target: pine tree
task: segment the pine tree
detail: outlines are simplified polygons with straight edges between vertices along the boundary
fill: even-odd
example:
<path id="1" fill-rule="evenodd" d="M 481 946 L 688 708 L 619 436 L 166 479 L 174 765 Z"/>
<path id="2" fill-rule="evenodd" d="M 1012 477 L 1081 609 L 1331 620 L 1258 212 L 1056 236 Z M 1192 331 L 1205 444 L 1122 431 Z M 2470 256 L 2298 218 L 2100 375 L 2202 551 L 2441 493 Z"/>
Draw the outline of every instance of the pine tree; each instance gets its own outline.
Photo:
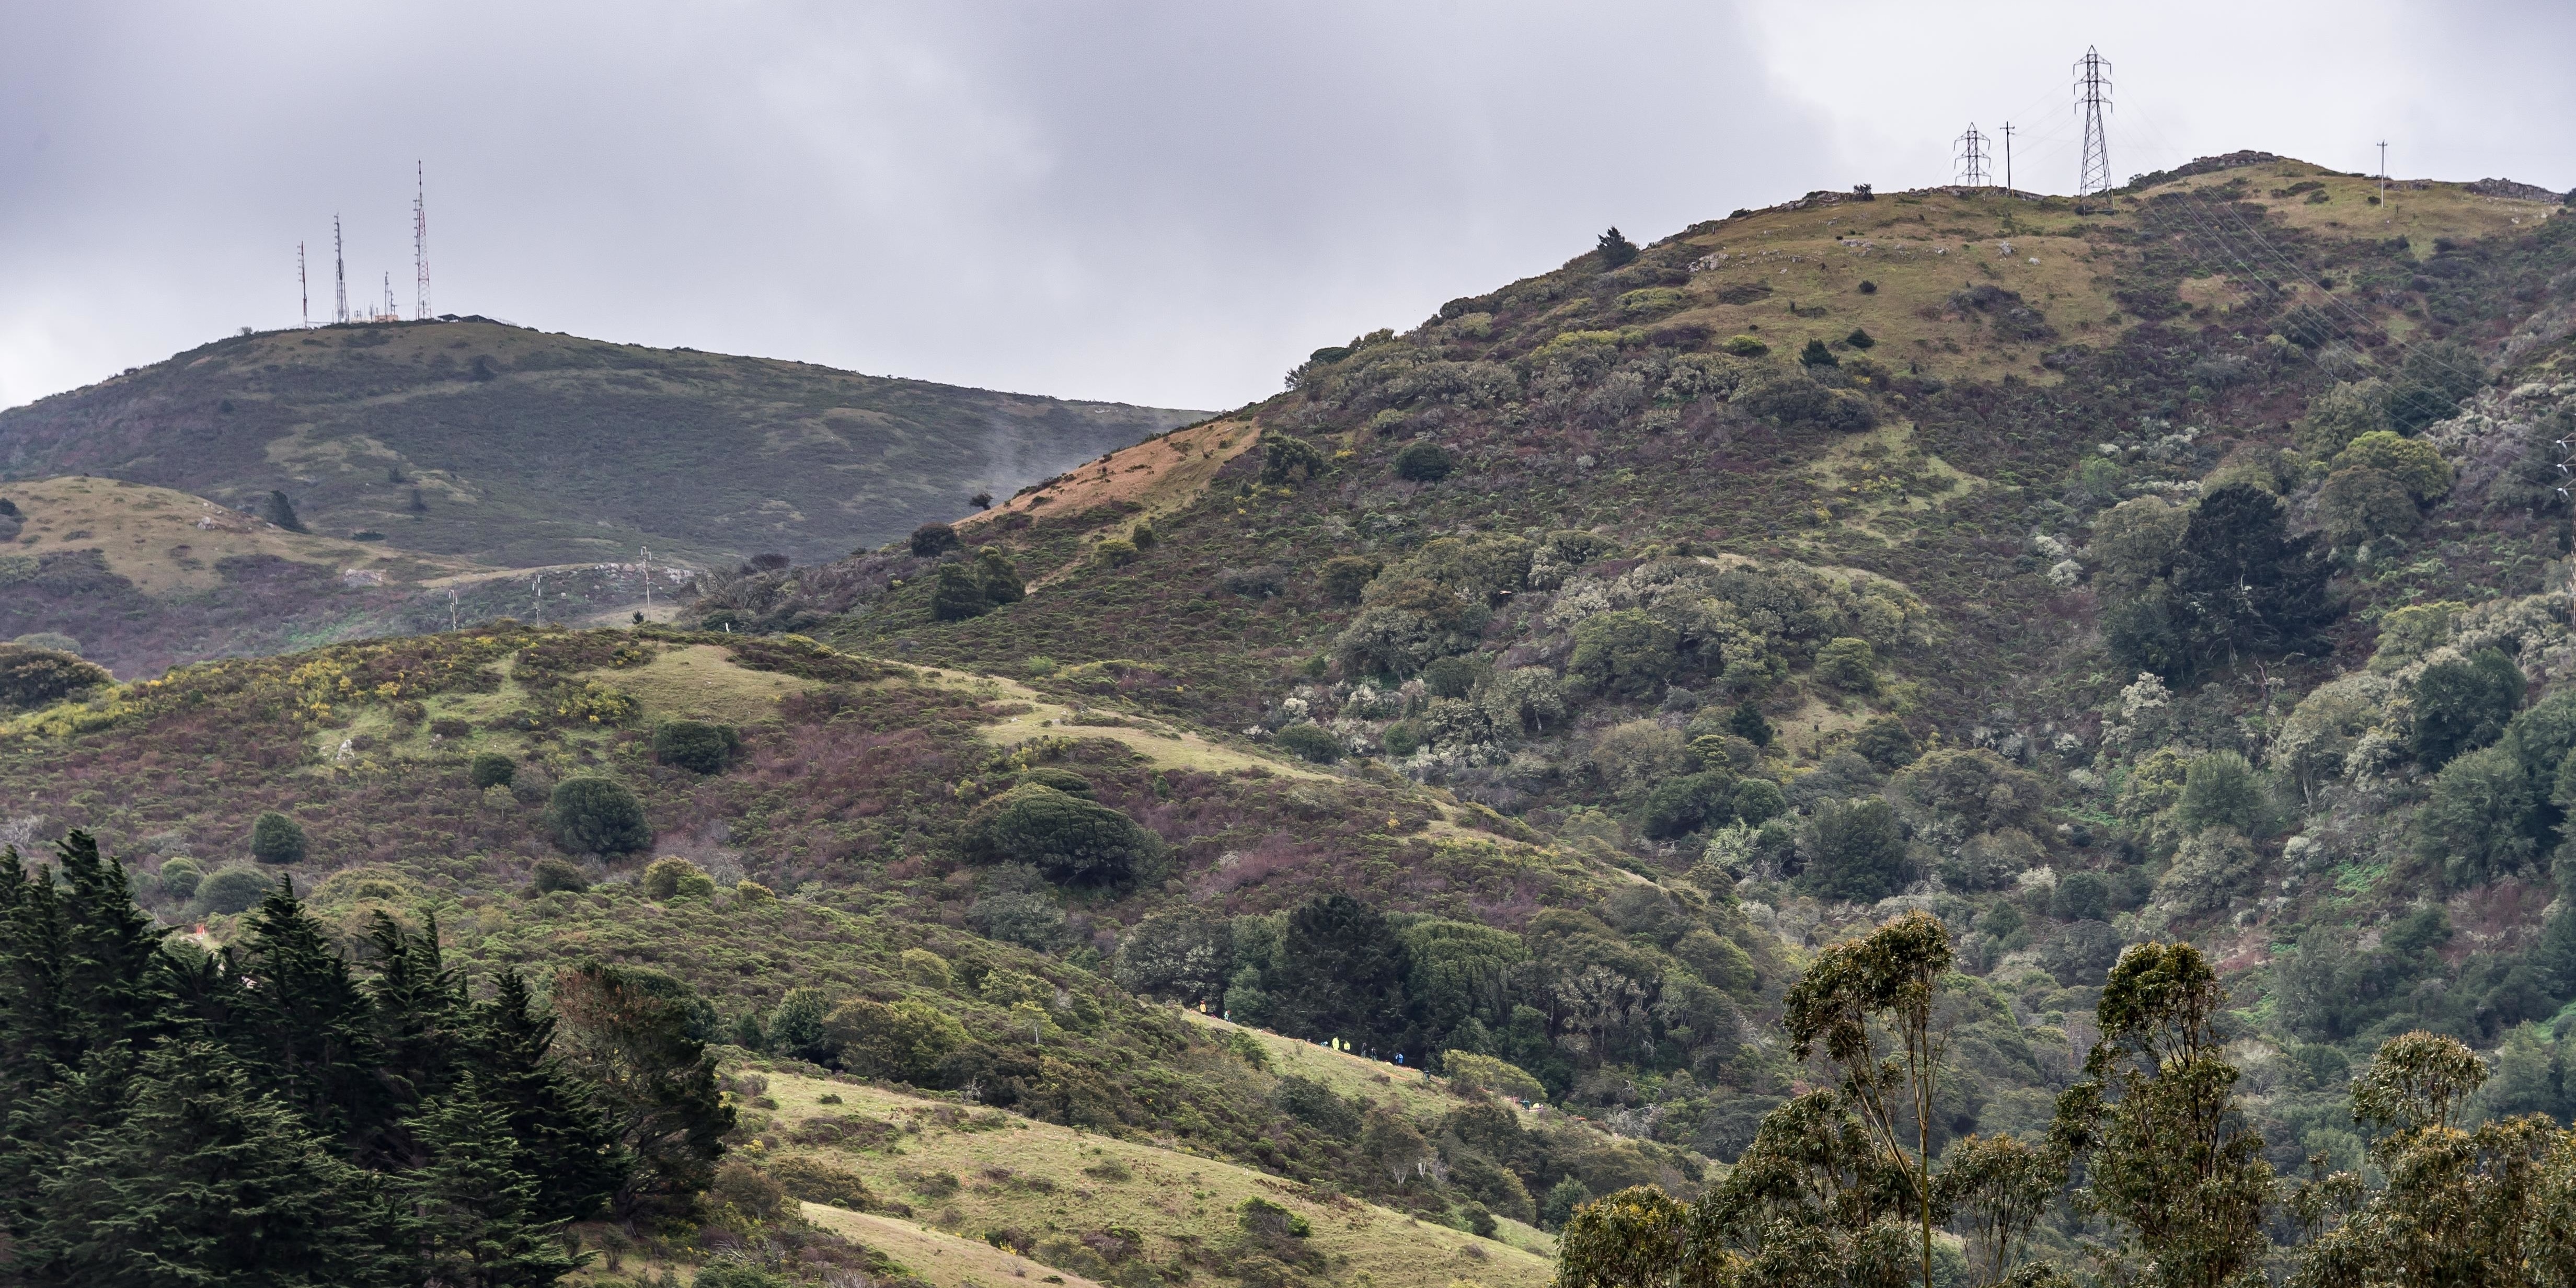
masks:
<path id="1" fill-rule="evenodd" d="M 246 989 L 232 1045 L 269 1080 L 274 1091 L 318 1131 L 360 1161 L 381 1161 L 399 1108 L 379 1072 L 384 1052 L 375 1035 L 375 1009 L 320 923 L 307 913 L 284 880 L 251 916 L 249 946 L 240 963 Z"/>
<path id="2" fill-rule="evenodd" d="M 629 1182 L 637 1160 L 620 1143 L 588 1087 L 570 1074 L 554 1054 L 557 1021 L 538 1010 L 522 976 L 511 970 L 500 975 L 493 999 L 475 1007 L 474 1067 L 481 1096 L 506 1114 L 511 1133 L 529 1153 L 538 1190 L 536 1210 L 556 1219 L 583 1220 L 593 1215 Z"/>
<path id="3" fill-rule="evenodd" d="M 247 1288 L 361 1288 L 412 1282 L 387 1244 L 400 1234 L 371 1177 L 339 1159 L 293 1110 L 256 1091 L 243 1065 L 214 1043 L 162 1043 L 142 1060 L 116 1118 L 75 1142 L 42 1180 L 35 1204 L 41 1217 L 18 1242 L 10 1268 L 11 1282 L 44 1288 L 152 1288 L 200 1284 Z"/>
<path id="4" fill-rule="evenodd" d="M 547 1213 L 541 1184 L 530 1174 L 537 1164 L 512 1133 L 505 1109 L 486 1100 L 470 1075 L 450 1094 L 430 1099 L 406 1126 L 427 1157 L 422 1165 L 400 1176 L 393 1189 L 411 1228 L 414 1268 L 431 1282 L 463 1288 L 547 1288 L 582 1263 L 553 1237 L 564 1221 Z"/>
<path id="5" fill-rule="evenodd" d="M 2332 566 L 2313 555 L 2314 533 L 2293 538 L 2287 535 L 2285 510 L 2270 493 L 2252 484 L 2236 483 L 2213 489 L 2194 508 L 2171 575 L 2174 605 L 2190 663 L 2198 667 L 2231 660 L 2243 653 L 2280 654 L 2314 646 L 2318 628 L 2333 615 L 2325 593 Z"/>

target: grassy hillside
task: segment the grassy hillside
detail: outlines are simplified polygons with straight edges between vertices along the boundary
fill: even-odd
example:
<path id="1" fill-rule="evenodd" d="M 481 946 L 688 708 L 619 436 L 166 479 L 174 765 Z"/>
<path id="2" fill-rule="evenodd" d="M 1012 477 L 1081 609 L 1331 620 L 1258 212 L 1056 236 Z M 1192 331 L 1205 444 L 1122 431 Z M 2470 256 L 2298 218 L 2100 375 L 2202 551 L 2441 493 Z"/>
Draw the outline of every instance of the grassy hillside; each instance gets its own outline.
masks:
<path id="1" fill-rule="evenodd" d="M 356 541 L 293 531 L 187 493 L 103 477 L 76 476 L 0 483 L 0 498 L 18 511 L 0 525 L 0 640 L 35 634 L 70 637 L 85 655 L 126 678 L 154 675 L 180 663 L 223 657 L 288 652 L 345 639 L 440 630 L 506 616 L 578 621 L 642 610 L 644 569 L 636 563 L 498 569 L 453 556 L 424 555 L 372 540 Z M 655 616 L 667 616 L 694 574 L 682 566 L 659 565 Z"/>
<path id="2" fill-rule="evenodd" d="M 390 547 L 505 566 L 632 561 L 641 545 L 680 561 L 729 564 L 764 551 L 822 560 L 973 509 L 971 495 L 1001 493 L 1200 414 L 1058 400 L 859 375 L 800 363 L 618 345 L 469 319 L 266 333 L 217 341 L 139 370 L 0 414 L 0 478 L 89 473 L 171 488 L 246 507 L 282 488 L 317 533 L 383 532 Z"/>

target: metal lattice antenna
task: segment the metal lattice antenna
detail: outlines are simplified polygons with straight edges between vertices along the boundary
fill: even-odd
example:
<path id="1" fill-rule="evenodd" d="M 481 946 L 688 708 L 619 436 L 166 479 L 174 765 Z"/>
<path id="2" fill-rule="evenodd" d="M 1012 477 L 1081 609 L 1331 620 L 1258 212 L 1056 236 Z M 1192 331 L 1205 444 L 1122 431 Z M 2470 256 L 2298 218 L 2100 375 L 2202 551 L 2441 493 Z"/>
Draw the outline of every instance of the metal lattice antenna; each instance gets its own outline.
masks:
<path id="1" fill-rule="evenodd" d="M 2107 191 L 2114 187 L 2108 153 L 2104 118 L 2111 109 L 2111 64 L 2100 56 L 2096 48 L 2088 47 L 2087 53 L 2075 65 L 2076 111 L 2084 117 L 2082 161 L 2076 191 L 2079 196 Z"/>
<path id="2" fill-rule="evenodd" d="M 309 281 L 307 270 L 305 243 L 298 241 L 298 262 L 299 292 L 301 311 L 301 327 L 310 328 Z"/>
<path id="3" fill-rule="evenodd" d="M 1966 132 L 1954 141 L 1958 183 L 1968 187 L 1983 187 L 1991 184 L 1989 140 L 1972 122 Z"/>
<path id="4" fill-rule="evenodd" d="M 335 300 L 334 319 L 336 324 L 348 324 L 351 320 L 348 302 L 345 275 L 345 259 L 340 217 L 335 213 L 334 220 L 335 267 Z"/>
<path id="5" fill-rule="evenodd" d="M 416 162 L 415 236 L 416 284 L 415 320 L 427 320 L 431 315 L 431 298 L 430 275 L 426 246 L 427 242 L 425 204 L 425 162 Z"/>

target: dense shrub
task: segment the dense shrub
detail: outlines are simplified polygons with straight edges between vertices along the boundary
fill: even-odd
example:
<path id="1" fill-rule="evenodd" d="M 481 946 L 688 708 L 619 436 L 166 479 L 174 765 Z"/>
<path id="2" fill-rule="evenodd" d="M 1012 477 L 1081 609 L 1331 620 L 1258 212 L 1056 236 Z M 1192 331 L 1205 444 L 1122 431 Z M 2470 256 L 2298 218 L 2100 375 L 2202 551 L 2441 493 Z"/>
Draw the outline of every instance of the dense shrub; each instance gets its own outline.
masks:
<path id="1" fill-rule="evenodd" d="M 1040 765 L 1022 770 L 1018 776 L 1018 783 L 1045 786 L 1068 794 L 1087 798 L 1093 795 L 1093 783 L 1079 773 L 1059 767 Z"/>
<path id="2" fill-rule="evenodd" d="M 238 914 L 257 906 L 273 887 L 265 875 L 249 867 L 228 867 L 208 875 L 195 889 L 195 900 L 199 910 L 209 914 Z"/>
<path id="3" fill-rule="evenodd" d="M 1262 438 L 1264 456 L 1259 481 L 1266 486 L 1283 486 L 1301 483 L 1322 473 L 1326 465 L 1325 457 L 1308 441 L 1282 433 L 1265 431 Z"/>
<path id="4" fill-rule="evenodd" d="M 1172 1000 L 1186 1004 L 1221 1000 L 1234 966 L 1233 928 L 1229 919 L 1191 907 L 1144 918 L 1120 943 L 1113 962 L 1113 974 L 1120 987 L 1137 996 Z"/>
<path id="5" fill-rule="evenodd" d="M 495 752 L 481 752 L 473 755 L 469 763 L 469 780 L 476 789 L 511 786 L 516 773 L 516 764 L 509 756 Z"/>
<path id="6" fill-rule="evenodd" d="M 1760 825 L 1786 814 L 1789 808 L 1786 795 L 1776 783 L 1760 778 L 1747 778 L 1736 784 L 1732 795 L 1730 808 L 1737 817 L 1747 824 Z"/>
<path id="7" fill-rule="evenodd" d="M 956 1019 L 926 1002 L 908 999 L 889 1004 L 861 997 L 843 1004 L 827 1017 L 824 1027 L 825 1039 L 844 1067 L 861 1074 L 927 1085 L 936 1083 L 942 1061 L 967 1044 L 968 1035 Z"/>
<path id="8" fill-rule="evenodd" d="M 1875 693 L 1878 687 L 1876 654 L 1868 640 L 1852 637 L 1838 637 L 1831 640 L 1818 651 L 1814 667 L 1815 677 L 1828 685 L 1849 692 L 1863 694 Z"/>
<path id="9" fill-rule="evenodd" d="M 2319 526 L 2333 545 L 2342 550 L 2387 537 L 2411 537 L 2419 530 L 2421 519 L 2415 500 L 2396 478 L 2376 468 L 2350 467 L 2336 470 L 2320 487 L 2315 505 Z"/>
<path id="10" fill-rule="evenodd" d="M 1733 783 L 1714 774 L 1702 773 L 1669 780 L 1649 790 L 1639 811 L 1640 828 L 1650 839 L 1669 839 L 1691 833 L 1709 821 L 1722 821 L 1733 809 Z"/>
<path id="11" fill-rule="evenodd" d="M 1744 399 L 1742 404 L 1749 413 L 1790 429 L 1813 429 L 1852 433 L 1868 430 L 1876 425 L 1875 411 L 1867 399 L 1847 392 L 1829 389 L 1802 375 L 1773 380 Z"/>
<path id="12" fill-rule="evenodd" d="M 988 545 L 979 549 L 971 561 L 941 563 L 933 587 L 931 606 L 934 618 L 943 622 L 970 619 L 1025 598 L 1025 586 L 1015 567 L 997 546 Z"/>
<path id="13" fill-rule="evenodd" d="M 156 875 L 161 892 L 171 898 L 183 900 L 191 898 L 203 882 L 204 873 L 195 861 L 183 855 L 171 858 L 164 862 Z"/>
<path id="14" fill-rule="evenodd" d="M 1769 353 L 1769 345 L 1759 338 L 1748 334 L 1738 334 L 1727 338 L 1719 347 L 1726 353 L 1740 357 L 1760 357 Z"/>
<path id="15" fill-rule="evenodd" d="M 1274 735 L 1277 746 L 1293 755 L 1313 763 L 1326 764 L 1339 759 L 1342 753 L 1341 741 L 1329 731 L 1311 722 L 1299 722 L 1282 728 Z"/>
<path id="16" fill-rule="evenodd" d="M 640 850 L 652 840 L 639 799 L 625 784 L 599 775 L 578 775 L 559 782 L 550 793 L 546 822 L 557 844 L 572 853 L 622 854 Z"/>
<path id="17" fill-rule="evenodd" d="M 1884 802 L 1875 799 L 1855 802 L 1830 802 L 1819 809 L 1800 848 L 1807 862 L 1800 883 L 1821 898 L 1870 903 L 1895 892 L 1902 884 L 1905 862 L 1905 846 L 1894 811 Z"/>
<path id="18" fill-rule="evenodd" d="M 2397 480 L 2417 502 L 2430 502 L 2449 493 L 2453 483 L 2453 471 L 2434 445 L 2421 439 L 2405 438 L 2391 431 L 2381 430 L 2362 434 L 2342 450 L 2332 463 L 2335 470 L 2367 469 L 2379 471 Z"/>
<path id="19" fill-rule="evenodd" d="M 2398 433 L 2410 434 L 2455 414 L 2461 402 L 2484 384 L 2484 359 L 2469 348 L 2455 341 L 2444 340 L 2418 344 L 2409 351 L 2387 393 L 2386 412 L 2389 423 Z"/>
<path id="20" fill-rule="evenodd" d="M 1735 735 L 1745 739 L 1757 747 L 1768 747 L 1775 736 L 1773 728 L 1755 704 L 1748 699 L 1737 706 L 1728 719 L 1728 729 Z"/>
<path id="21" fill-rule="evenodd" d="M 273 490 L 268 496 L 264 504 L 263 517 L 271 524 L 287 531 L 302 533 L 307 531 L 290 499 L 283 491 Z"/>
<path id="22" fill-rule="evenodd" d="M 1416 440 L 1398 452 L 1394 458 L 1394 470 L 1399 477 L 1409 481 L 1425 483 L 1437 482 L 1447 477 L 1455 467 L 1451 454 L 1437 443 L 1426 440 Z"/>
<path id="23" fill-rule="evenodd" d="M 1465 698 L 1472 690 L 1478 676 L 1478 669 L 1475 664 L 1463 658 L 1439 658 L 1423 668 L 1421 678 L 1426 689 L 1435 696 L 1446 698 Z"/>
<path id="24" fill-rule="evenodd" d="M 1679 666 L 1680 635 L 1674 628 L 1643 609 L 1624 609 L 1594 614 L 1579 623 L 1574 630 L 1574 648 L 1567 664 L 1567 675 L 1598 692 L 1631 697 L 1645 697 L 1657 692 Z"/>
<path id="25" fill-rule="evenodd" d="M 2509 747 L 2492 746 L 2461 754 L 2444 765 L 2433 781 L 2430 797 L 2415 819 L 2419 853 L 2428 863 L 2438 863 L 2452 888 L 2472 886 L 2520 871 L 2536 855 L 2541 831 L 2542 793 Z"/>
<path id="26" fill-rule="evenodd" d="M 649 898 L 666 901 L 678 898 L 711 898 L 716 889 L 713 879 L 692 861 L 676 857 L 666 857 L 656 860 L 647 866 L 639 878 L 638 886 Z"/>
<path id="27" fill-rule="evenodd" d="M 1341 555 L 1326 560 L 1319 572 L 1318 583 L 1326 598 L 1335 602 L 1350 603 L 1359 601 L 1363 589 L 1378 573 L 1382 565 L 1380 561 L 1362 556 Z"/>
<path id="28" fill-rule="evenodd" d="M 2109 920 L 2111 895 L 2109 884 L 2098 873 L 2079 871 L 2067 875 L 2058 882 L 2052 898 L 2054 916 L 2067 921 L 2105 921 Z"/>
<path id="29" fill-rule="evenodd" d="M 1801 365 L 1808 368 L 1840 366 L 1838 360 L 1824 341 L 1820 339 L 1810 338 L 1797 358 Z"/>
<path id="30" fill-rule="evenodd" d="M 0 644 L 0 712 L 37 709 L 113 683 L 113 677 L 107 670 L 67 652 L 15 644 Z"/>
<path id="31" fill-rule="evenodd" d="M 2192 759 L 2176 807 L 2177 821 L 2189 831 L 2214 826 L 2229 827 L 2250 835 L 2260 835 L 2268 811 L 2267 792 L 2261 777 L 2247 759 L 2235 751 L 2218 751 Z"/>
<path id="32" fill-rule="evenodd" d="M 1854 734 L 1852 749 L 1882 771 L 1894 771 L 1911 763 L 1919 753 L 1919 744 L 1901 720 L 1893 716 L 1876 716 L 1867 722 Z"/>
<path id="33" fill-rule="evenodd" d="M 656 725 L 652 737 L 652 750 L 656 762 L 705 775 L 721 773 L 739 752 L 741 741 L 738 730 L 732 725 L 692 720 L 666 720 Z"/>
<path id="34" fill-rule="evenodd" d="M 1160 850 L 1156 836 L 1118 810 L 1050 788 L 1033 784 L 1016 787 L 980 807 L 969 825 L 971 851 L 982 861 L 1026 863 L 1053 880 L 1064 885 L 1099 885 L 1121 881 Z"/>
<path id="35" fill-rule="evenodd" d="M 911 553 L 917 557 L 933 557 L 960 548 L 961 544 L 952 525 L 936 522 L 927 522 L 916 528 L 910 536 L 909 545 Z"/>
<path id="36" fill-rule="evenodd" d="M 588 890 L 591 883 L 581 867 L 560 858 L 548 857 L 539 860 L 532 868 L 531 887 L 540 893 L 566 892 L 577 893 Z"/>
<path id="37" fill-rule="evenodd" d="M 2469 658 L 2441 661 L 2425 668 L 2416 682 L 2409 746 L 2418 761 L 2429 769 L 2436 769 L 2463 752 L 2494 742 L 2521 703 L 2527 680 L 2511 659 L 2497 649 L 2484 649 Z"/>
<path id="38" fill-rule="evenodd" d="M 283 865 L 298 862 L 307 857 L 308 839 L 302 826 L 286 815 L 272 810 L 259 815 L 252 826 L 250 847 L 253 858 L 262 864 Z"/>

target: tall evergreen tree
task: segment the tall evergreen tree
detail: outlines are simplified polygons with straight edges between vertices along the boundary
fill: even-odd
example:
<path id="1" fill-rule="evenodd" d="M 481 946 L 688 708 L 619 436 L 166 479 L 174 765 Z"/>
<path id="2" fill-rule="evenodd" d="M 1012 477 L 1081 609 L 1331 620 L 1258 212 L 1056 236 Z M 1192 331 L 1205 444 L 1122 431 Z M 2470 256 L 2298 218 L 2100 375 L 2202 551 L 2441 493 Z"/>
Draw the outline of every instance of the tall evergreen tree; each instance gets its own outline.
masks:
<path id="1" fill-rule="evenodd" d="M 2332 567 L 2313 552 L 2314 535 L 2288 536 L 2285 510 L 2271 493 L 2247 482 L 2212 489 L 2194 508 L 2172 571 L 2171 583 L 2189 661 L 2197 668 L 2224 662 L 2246 653 L 2279 654 L 2314 647 L 2319 627 L 2333 616 L 2325 591 Z"/>
<path id="2" fill-rule="evenodd" d="M 538 1190 L 536 1210 L 559 1219 L 580 1220 L 593 1216 L 625 1186 L 636 1165 L 635 1156 L 623 1146 L 588 1086 L 570 1074 L 555 1052 L 557 1021 L 539 1011 L 521 975 L 510 970 L 499 977 L 494 998 L 475 1007 L 475 1069 L 481 1096 L 506 1115 L 511 1133 L 529 1153 Z"/>
<path id="3" fill-rule="evenodd" d="M 1280 1029 L 1307 1038 L 1395 1043 L 1407 1028 L 1404 982 L 1408 960 L 1404 945 L 1381 913 L 1349 895 L 1336 892 L 1307 900 L 1288 914 L 1273 979 L 1263 985 L 1278 1002 L 1273 1020 Z"/>
<path id="4" fill-rule="evenodd" d="M 211 1042 L 169 1042 L 142 1058 L 116 1121 L 82 1137 L 43 1179 L 36 1201 L 41 1217 L 12 1250 L 11 1281 L 35 1288 L 171 1288 L 176 1285 L 221 1285 L 225 1288 L 366 1288 L 411 1283 L 390 1244 L 399 1226 L 368 1174 L 341 1160 L 290 1108 L 257 1091 L 239 1061 Z"/>
<path id="5" fill-rule="evenodd" d="M 463 1288 L 543 1288 L 582 1263 L 553 1237 L 564 1221 L 548 1215 L 532 1156 L 513 1135 L 505 1109 L 486 1100 L 470 1074 L 451 1093 L 428 1100 L 410 1123 L 410 1135 L 425 1153 L 423 1165 L 402 1174 L 393 1186 L 413 1239 L 415 1269 L 433 1283 Z"/>
<path id="6" fill-rule="evenodd" d="M 400 1106 L 379 1071 L 385 1054 L 375 1032 L 375 1008 L 355 978 L 347 960 L 283 880 L 251 916 L 249 946 L 240 961 L 245 1001 L 232 1045 L 271 1078 L 277 1094 L 347 1155 L 369 1163 L 382 1161 Z"/>

